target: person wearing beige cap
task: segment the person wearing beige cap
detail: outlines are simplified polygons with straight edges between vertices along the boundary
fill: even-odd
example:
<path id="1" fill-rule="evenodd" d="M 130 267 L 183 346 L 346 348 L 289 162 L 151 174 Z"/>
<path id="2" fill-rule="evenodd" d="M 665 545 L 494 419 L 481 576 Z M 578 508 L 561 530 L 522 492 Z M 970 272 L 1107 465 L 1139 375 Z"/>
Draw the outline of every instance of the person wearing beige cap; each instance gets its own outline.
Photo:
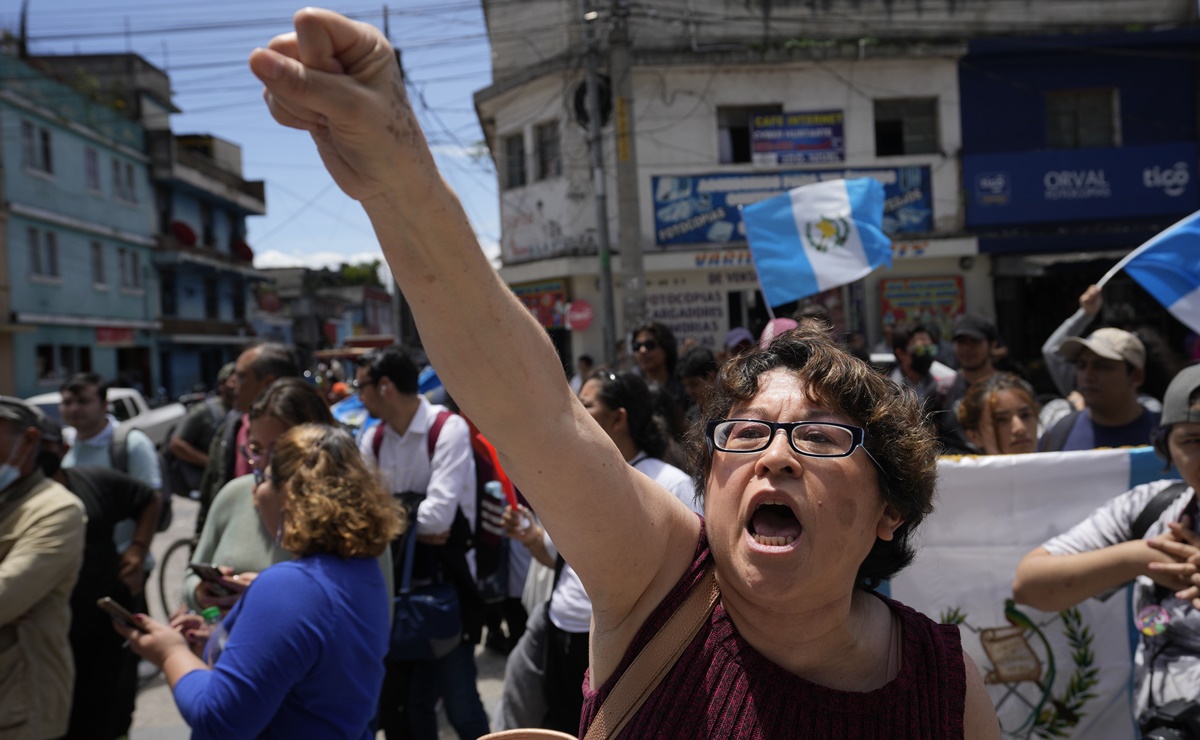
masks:
<path id="1" fill-rule="evenodd" d="M 47 478 L 36 465 L 41 439 L 41 412 L 18 399 L 0 396 L 0 675 L 6 677 L 0 683 L 0 736 L 25 740 L 60 737 L 67 732 L 74 673 L 68 636 L 71 619 L 69 601 L 82 562 L 85 520 L 83 503 L 62 485 Z"/>
<path id="2" fill-rule="evenodd" d="M 1084 338 L 1068 337 L 1057 349 L 1059 356 L 1075 364 L 1075 386 L 1087 407 L 1063 418 L 1043 434 L 1039 444 L 1040 451 L 1081 450 L 1108 447 L 1137 446 L 1150 444 L 1158 427 L 1157 416 L 1138 401 L 1138 391 L 1145 378 L 1146 351 L 1142 342 L 1132 333 L 1117 328 L 1101 328 Z"/>

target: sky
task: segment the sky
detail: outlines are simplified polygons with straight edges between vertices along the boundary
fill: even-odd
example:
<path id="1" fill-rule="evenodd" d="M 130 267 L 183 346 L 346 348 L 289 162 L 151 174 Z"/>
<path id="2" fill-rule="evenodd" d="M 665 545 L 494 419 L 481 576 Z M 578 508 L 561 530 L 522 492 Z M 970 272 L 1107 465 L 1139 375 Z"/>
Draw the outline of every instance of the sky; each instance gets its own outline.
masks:
<path id="1" fill-rule="evenodd" d="M 267 215 L 247 218 L 247 241 L 255 253 L 256 267 L 303 266 L 319 267 L 379 259 L 378 245 L 362 208 L 340 191 L 326 172 L 307 133 L 276 125 L 262 101 L 261 86 L 245 64 L 250 51 L 291 28 L 292 12 L 306 4 L 298 0 L 27 0 L 30 54 L 115 53 L 134 52 L 170 74 L 175 105 L 184 112 L 171 117 L 175 134 L 209 133 L 242 146 L 244 178 L 265 181 Z M 473 92 L 491 83 L 490 52 L 480 0 L 387 0 L 387 28 L 393 45 L 401 49 L 411 99 L 442 172 L 460 196 L 485 252 L 498 261 L 499 222 L 497 188 L 493 164 L 487 153 L 472 101 Z M 324 6 L 384 29 L 385 4 L 340 0 Z M 16 31 L 19 26 L 20 2 L 9 0 L 0 11 L 0 28 Z"/>

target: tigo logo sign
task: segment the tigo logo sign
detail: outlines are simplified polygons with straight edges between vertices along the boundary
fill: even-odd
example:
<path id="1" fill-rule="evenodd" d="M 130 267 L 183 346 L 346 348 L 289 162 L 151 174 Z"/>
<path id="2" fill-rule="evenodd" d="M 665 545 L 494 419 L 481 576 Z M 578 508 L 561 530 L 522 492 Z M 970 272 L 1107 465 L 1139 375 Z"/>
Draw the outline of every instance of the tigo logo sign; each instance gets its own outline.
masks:
<path id="1" fill-rule="evenodd" d="M 1168 197 L 1179 197 L 1185 190 L 1190 181 L 1190 176 L 1187 162 L 1180 161 L 1168 168 L 1161 168 L 1157 165 L 1143 170 L 1143 184 L 1145 188 L 1161 189 Z"/>

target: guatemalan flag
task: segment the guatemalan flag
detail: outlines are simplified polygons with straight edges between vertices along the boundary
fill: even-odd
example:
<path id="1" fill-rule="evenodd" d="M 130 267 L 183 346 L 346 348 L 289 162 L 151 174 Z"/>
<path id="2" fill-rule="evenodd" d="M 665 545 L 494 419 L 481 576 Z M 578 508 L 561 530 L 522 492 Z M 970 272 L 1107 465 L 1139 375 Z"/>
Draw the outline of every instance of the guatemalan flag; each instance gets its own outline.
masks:
<path id="1" fill-rule="evenodd" d="M 769 306 L 780 305 L 858 280 L 881 266 L 891 267 L 892 254 L 889 240 L 881 230 L 885 194 L 881 183 L 870 177 L 850 180 L 836 180 L 806 185 L 769 199 L 742 208 L 748 241 L 764 296 Z"/>
<path id="2" fill-rule="evenodd" d="M 1105 276 L 1105 280 L 1119 269 L 1123 269 L 1168 310 L 1174 317 L 1193 331 L 1200 333 L 1200 211 L 1162 232 L 1131 253 Z"/>

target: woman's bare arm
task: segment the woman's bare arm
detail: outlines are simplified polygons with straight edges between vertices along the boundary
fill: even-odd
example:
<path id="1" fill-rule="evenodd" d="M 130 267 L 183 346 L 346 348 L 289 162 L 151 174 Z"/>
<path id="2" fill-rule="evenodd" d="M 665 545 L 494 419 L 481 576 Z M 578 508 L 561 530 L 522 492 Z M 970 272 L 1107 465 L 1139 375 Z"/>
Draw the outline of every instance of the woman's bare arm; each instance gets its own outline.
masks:
<path id="1" fill-rule="evenodd" d="M 329 171 L 347 194 L 361 201 L 372 222 L 386 258 L 412 310 L 428 354 L 450 394 L 499 450 L 505 468 L 519 485 L 603 612 L 620 616 L 629 612 L 652 584 L 660 582 L 663 565 L 677 577 L 686 569 L 699 524 L 679 501 L 627 465 L 614 445 L 571 394 L 550 339 L 486 261 L 459 201 L 440 176 L 407 98 L 392 51 L 378 30 L 327 11 L 307 9 L 295 14 L 296 33 L 279 37 L 250 57 L 251 68 L 266 85 L 269 108 L 280 123 L 310 132 Z"/>

